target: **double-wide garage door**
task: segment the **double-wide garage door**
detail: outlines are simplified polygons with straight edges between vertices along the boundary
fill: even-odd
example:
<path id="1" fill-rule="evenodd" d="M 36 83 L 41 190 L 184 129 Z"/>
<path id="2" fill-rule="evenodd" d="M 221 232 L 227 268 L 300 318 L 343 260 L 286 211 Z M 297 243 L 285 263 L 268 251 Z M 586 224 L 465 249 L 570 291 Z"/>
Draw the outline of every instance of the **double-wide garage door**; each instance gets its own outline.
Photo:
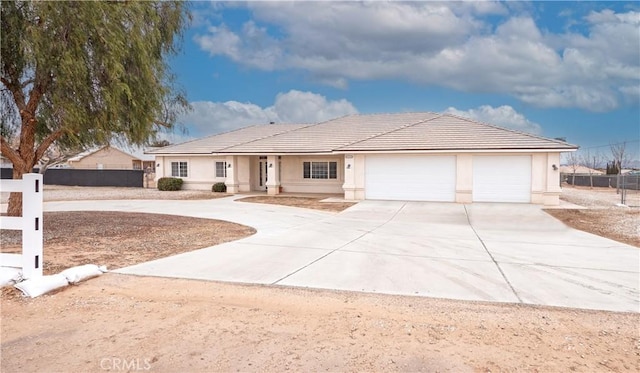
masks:
<path id="1" fill-rule="evenodd" d="M 367 199 L 396 200 L 423 201 L 441 201 L 454 202 L 456 186 L 456 156 L 435 156 L 371 155 L 366 157 L 365 186 L 365 195 Z"/>
<path id="2" fill-rule="evenodd" d="M 365 195 L 367 199 L 454 202 L 456 198 L 456 156 L 396 155 L 370 155 L 366 157 L 365 178 Z M 474 202 L 530 202 L 531 188 L 531 156 L 483 156 L 473 156 L 472 176 L 473 180 L 472 198 Z"/>

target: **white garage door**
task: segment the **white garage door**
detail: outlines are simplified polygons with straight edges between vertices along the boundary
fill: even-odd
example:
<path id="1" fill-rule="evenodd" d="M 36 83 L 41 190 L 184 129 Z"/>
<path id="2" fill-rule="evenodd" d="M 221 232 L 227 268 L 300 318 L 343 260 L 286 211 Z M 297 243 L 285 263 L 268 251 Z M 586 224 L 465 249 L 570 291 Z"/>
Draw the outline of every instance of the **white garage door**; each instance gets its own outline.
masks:
<path id="1" fill-rule="evenodd" d="M 473 202 L 524 202 L 529 203 L 531 198 L 531 156 L 473 156 Z"/>
<path id="2" fill-rule="evenodd" d="M 366 156 L 365 179 L 365 195 L 367 199 L 426 201 L 446 201 L 451 202 L 455 201 L 456 169 L 456 156 L 376 156 Z"/>

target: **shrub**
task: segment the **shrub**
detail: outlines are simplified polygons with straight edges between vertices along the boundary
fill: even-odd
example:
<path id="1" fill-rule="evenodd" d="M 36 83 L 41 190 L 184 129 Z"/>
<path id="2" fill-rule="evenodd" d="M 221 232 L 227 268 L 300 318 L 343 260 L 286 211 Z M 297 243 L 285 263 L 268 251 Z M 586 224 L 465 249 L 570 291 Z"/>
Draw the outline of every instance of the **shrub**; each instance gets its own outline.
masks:
<path id="1" fill-rule="evenodd" d="M 182 178 L 164 177 L 159 179 L 158 178 L 157 186 L 158 190 L 165 191 L 176 191 L 181 189 L 183 182 Z"/>
<path id="2" fill-rule="evenodd" d="M 218 183 L 213 184 L 212 189 L 213 192 L 225 193 L 227 189 L 226 185 L 222 182 L 218 182 Z"/>

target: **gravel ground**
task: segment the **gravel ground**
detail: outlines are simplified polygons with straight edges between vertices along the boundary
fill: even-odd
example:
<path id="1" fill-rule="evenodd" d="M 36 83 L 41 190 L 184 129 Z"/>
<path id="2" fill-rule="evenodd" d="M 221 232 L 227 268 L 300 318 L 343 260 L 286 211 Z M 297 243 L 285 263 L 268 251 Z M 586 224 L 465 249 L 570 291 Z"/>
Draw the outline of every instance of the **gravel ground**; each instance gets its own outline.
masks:
<path id="1" fill-rule="evenodd" d="M 614 207 L 621 202 L 621 198 L 620 194 L 617 194 L 615 188 L 599 188 L 577 187 L 567 185 L 563 185 L 561 199 L 571 203 L 590 208 L 610 208 Z M 633 208 L 640 208 L 640 191 L 627 190 L 627 194 L 626 205 Z"/>

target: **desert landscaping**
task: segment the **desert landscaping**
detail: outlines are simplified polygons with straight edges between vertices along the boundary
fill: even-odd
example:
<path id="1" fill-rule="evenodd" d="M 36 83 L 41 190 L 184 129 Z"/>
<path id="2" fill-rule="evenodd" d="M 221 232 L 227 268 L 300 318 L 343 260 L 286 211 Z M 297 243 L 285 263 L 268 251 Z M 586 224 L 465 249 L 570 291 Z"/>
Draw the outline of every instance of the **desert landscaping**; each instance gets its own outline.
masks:
<path id="1" fill-rule="evenodd" d="M 10 287 L 2 289 L 0 369 L 5 372 L 58 371 L 195 371 L 453 371 L 458 372 L 535 371 L 638 371 L 640 367 L 640 314 L 624 313 L 388 295 L 135 276 L 107 273 L 97 278 L 31 300 Z M 45 275 L 75 265 L 94 262 L 112 269 L 249 236 L 255 232 L 252 228 L 227 222 L 165 215 L 109 212 L 46 212 L 45 217 Z M 591 190 L 587 188 L 564 188 L 563 200 L 587 209 L 553 209 L 548 212 L 571 226 L 638 246 L 638 207 L 616 207 L 615 190 Z M 45 202 L 72 199 L 205 199 L 225 196 L 208 192 L 164 192 L 142 189 L 45 187 Z M 319 198 L 283 197 L 252 202 L 287 204 L 338 212 L 350 204 L 328 204 Z M 17 251 L 20 240 L 18 236 L 2 231 L 2 252 Z M 638 198 L 638 193 L 629 195 L 633 205 Z M 178 224 L 185 229 L 171 229 Z"/>

